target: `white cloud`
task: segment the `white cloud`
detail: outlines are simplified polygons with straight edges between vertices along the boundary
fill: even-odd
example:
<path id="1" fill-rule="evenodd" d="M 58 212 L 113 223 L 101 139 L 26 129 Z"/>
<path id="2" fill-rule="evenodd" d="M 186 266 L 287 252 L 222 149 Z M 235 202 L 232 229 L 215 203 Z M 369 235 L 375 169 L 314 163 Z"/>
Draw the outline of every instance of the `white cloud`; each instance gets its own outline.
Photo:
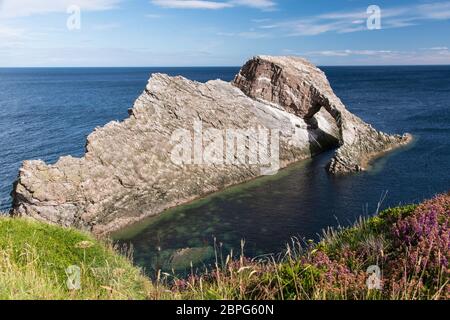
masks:
<path id="1" fill-rule="evenodd" d="M 0 49 L 11 48 L 16 48 L 21 47 L 24 45 L 26 38 L 26 34 L 25 29 L 14 27 L 4 25 L 0 25 Z"/>
<path id="2" fill-rule="evenodd" d="M 366 22 L 369 15 L 366 11 L 366 7 L 359 10 L 344 12 L 333 12 L 312 16 L 308 16 L 293 20 L 279 22 L 261 26 L 264 29 L 280 29 L 286 34 L 292 36 L 310 36 L 317 35 L 329 32 L 344 33 L 348 33 L 367 30 Z M 382 29 L 400 28 L 419 24 L 425 21 L 434 20 L 445 20 L 450 19 L 450 2 L 437 2 L 439 3 L 414 5 L 401 7 L 385 8 L 381 7 L 381 25 Z"/>
<path id="3" fill-rule="evenodd" d="M 24 30 L 22 29 L 5 26 L 0 26 L 0 39 L 11 38 L 18 38 L 22 36 L 24 32 Z"/>
<path id="4" fill-rule="evenodd" d="M 444 46 L 437 46 L 439 47 L 423 48 L 423 50 L 433 50 L 440 51 L 445 50 L 443 51 L 448 50 L 449 50 L 448 47 Z"/>
<path id="5" fill-rule="evenodd" d="M 238 37 L 250 39 L 261 39 L 270 37 L 270 34 L 255 31 L 251 30 L 250 31 L 236 32 L 218 32 L 217 34 L 218 36 L 231 37 Z"/>
<path id="6" fill-rule="evenodd" d="M 361 56 L 365 56 L 388 55 L 392 55 L 397 53 L 399 52 L 388 50 L 352 50 L 348 49 L 346 50 L 331 50 L 315 51 L 309 52 L 304 55 L 309 56 L 320 56 L 335 57 L 339 57 L 356 56 L 354 55 Z"/>
<path id="7" fill-rule="evenodd" d="M 146 14 L 145 17 L 151 19 L 159 19 L 163 17 L 162 15 L 158 14 Z"/>
<path id="8" fill-rule="evenodd" d="M 235 7 L 238 6 L 243 6 L 261 9 L 265 10 L 269 10 L 273 9 L 276 5 L 275 1 L 269 0 L 233 0 L 223 1 L 201 0 L 151 0 L 151 3 L 157 6 L 166 8 L 185 9 L 204 9 L 215 10 Z"/>
<path id="9" fill-rule="evenodd" d="M 450 17 L 450 2 L 442 2 L 440 3 L 433 3 L 420 5 L 416 7 L 417 14 L 424 18 L 428 19 L 441 20 L 449 19 Z"/>
<path id="10" fill-rule="evenodd" d="M 303 53 L 295 53 L 298 55 L 307 57 L 317 64 L 341 64 L 346 65 L 350 64 L 359 65 L 399 65 L 442 64 L 450 64 L 450 52 L 448 48 L 444 47 L 437 47 L 435 48 L 423 48 L 415 50 L 406 50 L 402 51 L 394 50 L 354 50 L 350 49 L 344 50 L 328 50 L 314 51 Z"/>
<path id="11" fill-rule="evenodd" d="M 240 37 L 251 39 L 260 39 L 269 37 L 271 35 L 267 35 L 269 34 L 253 31 L 245 31 L 237 34 Z"/>
<path id="12" fill-rule="evenodd" d="M 260 19 L 251 19 L 251 22 L 259 24 L 260 23 L 267 23 L 271 21 L 271 19 L 269 18 L 262 18 Z"/>
<path id="13" fill-rule="evenodd" d="M 225 65 L 236 65 L 228 55 L 218 54 L 213 54 L 209 51 L 189 49 L 171 50 L 162 50 L 146 48 L 136 48 L 132 47 L 128 48 L 112 46 L 108 47 L 84 46 L 61 47 L 35 48 L 31 51 L 18 51 L 12 48 L 2 48 L 0 42 L 0 67 L 22 66 L 27 67 L 65 67 L 69 66 L 74 67 L 99 67 L 122 66 L 174 66 L 174 64 L 180 66 L 205 66 L 205 61 L 209 61 L 208 64 L 224 66 Z"/>
<path id="14" fill-rule="evenodd" d="M 187 9 L 208 9 L 213 10 L 227 8 L 234 6 L 227 2 L 208 1 L 204 0 L 152 0 L 151 2 L 155 5 L 166 8 Z"/>
<path id="15" fill-rule="evenodd" d="M 0 0 L 0 48 L 22 46 L 29 41 L 38 37 L 45 37 L 46 33 L 37 32 L 36 29 L 28 30 L 20 26 L 14 18 L 17 18 L 52 13 L 62 13 L 67 14 L 68 7 L 75 4 L 85 11 L 97 11 L 115 9 L 121 0 Z M 117 27 L 112 24 L 104 25 L 96 25 L 92 29 L 101 30 L 107 30 Z"/>
<path id="16" fill-rule="evenodd" d="M 91 11 L 108 10 L 116 8 L 121 0 L 4 0 L 0 2 L 0 18 L 11 18 L 27 16 L 38 14 L 42 14 L 60 12 L 66 12 L 67 8 L 72 5 L 78 5 L 82 10 Z"/>
<path id="17" fill-rule="evenodd" d="M 117 23 L 109 23 L 107 24 L 101 24 L 93 25 L 92 29 L 94 30 L 101 31 L 105 31 L 117 29 L 121 27 L 121 25 Z"/>
<path id="18" fill-rule="evenodd" d="M 269 0 L 235 0 L 230 2 L 233 4 L 238 5 L 245 6 L 262 9 L 273 9 L 276 5 L 277 4 L 273 1 Z"/>

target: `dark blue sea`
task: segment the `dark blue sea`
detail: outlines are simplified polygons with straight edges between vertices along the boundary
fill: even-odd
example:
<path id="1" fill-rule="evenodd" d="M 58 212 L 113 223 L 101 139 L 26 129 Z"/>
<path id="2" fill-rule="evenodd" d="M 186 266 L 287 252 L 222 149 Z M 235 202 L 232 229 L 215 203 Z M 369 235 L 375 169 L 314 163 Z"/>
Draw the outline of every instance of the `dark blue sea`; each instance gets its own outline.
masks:
<path id="1" fill-rule="evenodd" d="M 411 132 L 416 139 L 413 144 L 376 161 L 371 171 L 340 177 L 329 176 L 324 168 L 332 153 L 328 152 L 284 170 L 274 177 L 260 179 L 209 197 L 201 201 L 165 213 L 118 234 L 123 242 L 133 244 L 135 261 L 150 271 L 158 267 L 169 268 L 175 264 L 180 269 L 186 266 L 183 255 L 188 252 L 188 258 L 199 263 L 211 255 L 214 242 L 225 251 L 240 251 L 240 239 L 245 239 L 245 252 L 251 256 L 281 251 L 292 236 L 304 239 L 315 238 L 326 226 L 348 225 L 360 216 L 373 214 L 380 208 L 419 201 L 450 189 L 450 66 L 407 66 L 401 67 L 323 67 L 336 93 L 351 111 L 383 131 L 394 133 Z M 144 88 L 151 73 L 158 72 L 184 76 L 197 81 L 215 79 L 232 80 L 239 68 L 98 68 L 56 69 L 0 69 L 0 210 L 7 211 L 11 204 L 10 192 L 22 161 L 28 159 L 42 159 L 53 164 L 62 155 L 82 156 L 87 135 L 97 126 L 103 125 L 112 120 L 123 120 L 127 115 L 127 111 Z"/>

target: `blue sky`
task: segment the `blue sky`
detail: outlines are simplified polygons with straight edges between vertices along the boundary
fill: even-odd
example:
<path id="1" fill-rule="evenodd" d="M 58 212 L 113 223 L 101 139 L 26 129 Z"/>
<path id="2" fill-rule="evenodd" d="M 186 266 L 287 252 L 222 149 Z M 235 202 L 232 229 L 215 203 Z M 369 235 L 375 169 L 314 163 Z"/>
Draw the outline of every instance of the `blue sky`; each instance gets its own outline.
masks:
<path id="1" fill-rule="evenodd" d="M 39 66 L 231 66 L 241 65 L 249 57 L 259 54 L 284 55 L 300 55 L 319 65 L 376 65 L 399 64 L 450 64 L 450 1 L 408 0 L 387 1 L 375 0 L 201 0 L 0 0 L 0 67 Z M 367 9 L 371 4 L 380 7 L 381 29 L 371 30 L 367 29 Z M 67 29 L 67 20 L 73 17 L 66 9 L 75 4 L 80 10 L 80 28 L 72 30 Z"/>

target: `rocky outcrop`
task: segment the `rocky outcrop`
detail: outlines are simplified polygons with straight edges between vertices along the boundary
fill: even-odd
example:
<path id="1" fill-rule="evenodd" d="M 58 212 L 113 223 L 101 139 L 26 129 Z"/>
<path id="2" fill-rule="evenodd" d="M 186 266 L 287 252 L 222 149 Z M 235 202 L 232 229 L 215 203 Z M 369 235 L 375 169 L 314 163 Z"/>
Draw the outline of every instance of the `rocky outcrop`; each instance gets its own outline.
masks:
<path id="1" fill-rule="evenodd" d="M 40 161 L 24 161 L 14 188 L 12 214 L 26 216 L 53 223 L 88 230 L 98 234 L 108 233 L 174 206 L 188 202 L 204 195 L 264 174 L 271 174 L 293 162 L 308 158 L 317 153 L 341 145 L 330 166 L 331 172 L 347 172 L 362 168 L 366 157 L 402 143 L 405 138 L 379 133 L 347 110 L 333 93 L 323 73 L 303 59 L 284 57 L 256 57 L 246 64 L 232 83 L 217 80 L 201 83 L 161 74 L 153 74 L 147 86 L 130 111 L 130 116 L 122 122 L 112 122 L 101 128 L 97 128 L 87 139 L 86 154 L 83 158 L 63 157 L 56 163 L 50 165 Z"/>
<path id="2" fill-rule="evenodd" d="M 304 119 L 309 125 L 314 126 L 315 122 L 314 116 L 321 110 L 326 110 L 335 119 L 340 131 L 340 146 L 327 169 L 332 173 L 345 173 L 364 170 L 369 160 L 379 154 L 408 143 L 411 139 L 411 135 L 389 135 L 376 130 L 370 125 L 348 111 L 340 100 L 334 93 L 324 73 L 306 60 L 295 57 L 282 57 L 260 56 L 252 59 L 246 63 L 234 80 L 234 85 L 241 89 L 248 96 L 261 101 L 272 103 L 277 106 Z"/>

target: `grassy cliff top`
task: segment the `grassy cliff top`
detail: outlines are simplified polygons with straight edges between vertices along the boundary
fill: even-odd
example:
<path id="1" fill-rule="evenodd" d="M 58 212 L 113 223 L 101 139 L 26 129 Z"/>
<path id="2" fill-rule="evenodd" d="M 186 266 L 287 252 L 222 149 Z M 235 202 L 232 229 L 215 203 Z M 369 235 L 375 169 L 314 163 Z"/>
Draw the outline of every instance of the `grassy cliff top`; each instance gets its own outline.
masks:
<path id="1" fill-rule="evenodd" d="M 359 220 L 353 227 L 326 230 L 321 242 L 301 244 L 296 241 L 288 245 L 286 250 L 281 256 L 255 260 L 239 257 L 219 257 L 215 268 L 201 275 L 193 274 L 185 279 L 178 279 L 169 275 L 163 275 L 153 283 L 143 275 L 140 269 L 132 265 L 127 257 L 118 253 L 108 242 L 100 241 L 87 234 L 78 231 L 18 218 L 0 218 L 0 299 L 450 299 L 449 277 L 450 241 L 450 193 L 438 196 L 417 206 L 413 205 L 389 209 L 371 218 Z M 67 282 L 75 267 L 79 268 L 81 289 L 69 289 Z M 379 280 L 369 277 L 368 271 L 376 273 L 377 268 Z"/>
<path id="2" fill-rule="evenodd" d="M 0 299 L 145 299 L 151 284 L 142 274 L 140 270 L 132 265 L 127 258 L 115 252 L 109 244 L 95 239 L 91 236 L 82 232 L 18 218 L 2 217 L 0 221 Z M 76 274 L 79 267 L 80 274 L 79 281 L 81 288 L 77 290 L 77 278 Z M 72 281 L 69 289 L 67 282 L 70 275 Z"/>

